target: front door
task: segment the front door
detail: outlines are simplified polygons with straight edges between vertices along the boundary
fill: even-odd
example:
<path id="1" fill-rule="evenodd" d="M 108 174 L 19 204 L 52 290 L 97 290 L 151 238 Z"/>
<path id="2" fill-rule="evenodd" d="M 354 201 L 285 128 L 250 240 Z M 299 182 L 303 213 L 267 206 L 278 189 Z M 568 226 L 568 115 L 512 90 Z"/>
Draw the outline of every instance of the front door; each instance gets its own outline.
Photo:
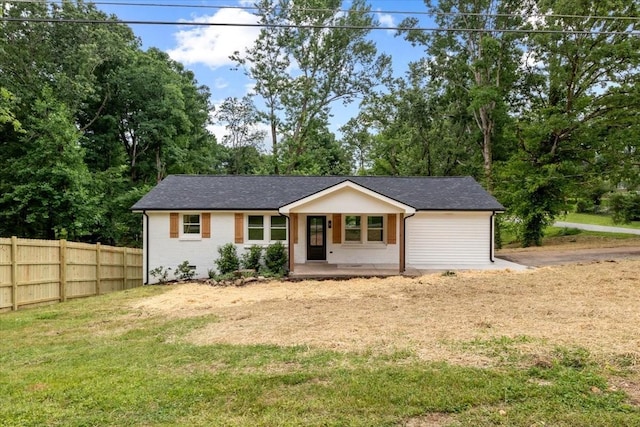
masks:
<path id="1" fill-rule="evenodd" d="M 307 260 L 326 260 L 326 216 L 307 216 Z"/>

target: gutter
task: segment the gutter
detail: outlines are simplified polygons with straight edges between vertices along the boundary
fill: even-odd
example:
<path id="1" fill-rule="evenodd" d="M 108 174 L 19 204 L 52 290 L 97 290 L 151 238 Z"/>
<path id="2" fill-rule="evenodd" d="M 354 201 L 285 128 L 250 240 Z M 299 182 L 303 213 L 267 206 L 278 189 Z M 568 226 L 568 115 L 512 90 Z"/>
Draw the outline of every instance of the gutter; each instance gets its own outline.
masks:
<path id="1" fill-rule="evenodd" d="M 141 212 L 146 220 L 144 246 L 146 262 L 145 261 L 146 268 L 144 285 L 149 285 L 149 245 L 150 247 L 149 240 L 149 218 L 145 209 Z"/>
<path id="2" fill-rule="evenodd" d="M 490 241 L 489 254 L 489 258 L 492 263 L 495 262 L 494 255 L 494 246 L 495 242 L 494 239 L 494 218 L 497 212 L 493 211 L 490 218 L 490 236 L 489 243 Z"/>

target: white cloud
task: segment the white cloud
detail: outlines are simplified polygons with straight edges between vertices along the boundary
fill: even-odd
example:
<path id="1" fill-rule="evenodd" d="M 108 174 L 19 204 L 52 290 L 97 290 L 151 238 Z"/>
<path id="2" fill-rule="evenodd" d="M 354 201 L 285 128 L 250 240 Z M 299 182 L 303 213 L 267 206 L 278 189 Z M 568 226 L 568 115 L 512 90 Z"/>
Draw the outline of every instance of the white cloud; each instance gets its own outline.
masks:
<path id="1" fill-rule="evenodd" d="M 377 19 L 383 28 L 384 27 L 395 27 L 397 26 L 393 17 L 393 16 L 389 14 L 385 14 L 378 11 L 376 14 L 377 14 Z M 387 30 L 387 33 L 391 34 L 395 34 L 396 30 Z"/>
<path id="2" fill-rule="evenodd" d="M 203 26 L 189 27 L 174 34 L 177 44 L 176 48 L 167 51 L 171 58 L 187 65 L 198 64 L 203 64 L 213 69 L 225 66 L 232 66 L 236 64 L 228 57 L 236 51 L 244 52 L 245 48 L 251 46 L 259 34 L 259 27 L 227 26 L 214 26 Z M 244 10 L 224 8 L 217 11 L 214 15 L 198 17 L 188 22 L 232 24 L 253 24 L 257 22 L 256 16 Z"/>
<path id="3" fill-rule="evenodd" d="M 217 89 L 223 89 L 229 86 L 229 84 L 227 80 L 219 77 L 220 78 L 216 78 L 214 82 L 214 87 Z"/>

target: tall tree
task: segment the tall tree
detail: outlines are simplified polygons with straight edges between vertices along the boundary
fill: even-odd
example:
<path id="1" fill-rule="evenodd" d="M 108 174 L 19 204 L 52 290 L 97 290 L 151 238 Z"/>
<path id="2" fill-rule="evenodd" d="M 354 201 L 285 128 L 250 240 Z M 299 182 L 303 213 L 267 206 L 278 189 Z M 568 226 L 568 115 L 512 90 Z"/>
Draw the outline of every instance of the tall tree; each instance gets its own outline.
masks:
<path id="1" fill-rule="evenodd" d="M 467 104 L 472 124 L 479 132 L 478 145 L 482 154 L 485 186 L 492 192 L 494 185 L 493 172 L 494 146 L 502 131 L 502 127 L 507 119 L 507 104 L 516 79 L 516 70 L 521 53 L 518 48 L 518 41 L 513 32 L 504 32 L 519 27 L 521 22 L 522 2 L 510 0 L 425 0 L 428 11 L 433 14 L 437 25 L 446 30 L 429 33 L 414 29 L 418 23 L 417 19 L 411 17 L 400 25 L 406 29 L 406 39 L 416 45 L 425 45 L 428 67 L 431 73 L 432 84 L 436 84 L 444 91 L 449 92 L 451 101 Z M 460 125 L 467 126 L 467 122 Z"/>
<path id="2" fill-rule="evenodd" d="M 25 131 L 19 135 L 18 140 L 4 151 L 4 160 L 0 165 L 0 235 L 18 235 L 39 238 L 70 238 L 77 239 L 88 235 L 95 222 L 92 211 L 96 203 L 91 193 L 92 179 L 83 161 L 83 153 L 78 143 L 79 133 L 68 110 L 64 105 L 55 101 L 50 88 L 44 88 L 41 98 L 35 101 L 32 113 L 24 124 Z"/>
<path id="3" fill-rule="evenodd" d="M 557 1 L 539 0 L 537 4 L 538 11 L 545 16 L 534 24 L 535 31 L 525 38 L 527 58 L 523 72 L 523 108 L 515 113 L 518 119 L 516 132 L 520 148 L 505 168 L 503 197 L 513 212 L 521 221 L 523 245 L 540 245 L 544 229 L 564 208 L 563 202 L 575 182 L 584 179 L 582 166 L 593 160 L 603 147 L 603 139 L 596 137 L 598 127 L 604 132 L 615 123 L 621 124 L 620 118 L 639 114 L 640 99 L 637 95 L 640 60 L 640 39 L 629 32 L 636 30 L 637 22 L 625 18 L 638 16 L 638 2 L 621 2 L 613 0 Z"/>
<path id="4" fill-rule="evenodd" d="M 322 122 L 326 128 L 332 105 L 339 101 L 347 104 L 376 86 L 389 70 L 390 61 L 387 56 L 378 54 L 374 43 L 365 37 L 376 23 L 365 0 L 353 0 L 346 11 L 342 12 L 343 2 L 339 0 L 262 0 L 256 4 L 263 28 L 255 44 L 244 53 L 237 53 L 232 57 L 246 69 L 247 74 L 256 81 L 256 92 L 265 102 L 267 109 L 265 115 L 270 125 L 275 174 L 281 172 L 279 162 L 282 157 L 278 147 L 282 144 L 287 153 L 283 172 L 290 173 L 299 168 L 298 159 L 306 150 L 312 131 Z"/>
<path id="5" fill-rule="evenodd" d="M 266 136 L 266 132 L 257 128 L 260 118 L 251 97 L 247 96 L 240 98 L 232 97 L 225 99 L 216 112 L 215 115 L 217 122 L 225 126 L 226 132 L 221 143 L 226 146 L 230 155 L 230 159 L 228 173 L 235 174 L 240 174 L 249 172 L 247 167 L 251 159 L 255 157 Z"/>

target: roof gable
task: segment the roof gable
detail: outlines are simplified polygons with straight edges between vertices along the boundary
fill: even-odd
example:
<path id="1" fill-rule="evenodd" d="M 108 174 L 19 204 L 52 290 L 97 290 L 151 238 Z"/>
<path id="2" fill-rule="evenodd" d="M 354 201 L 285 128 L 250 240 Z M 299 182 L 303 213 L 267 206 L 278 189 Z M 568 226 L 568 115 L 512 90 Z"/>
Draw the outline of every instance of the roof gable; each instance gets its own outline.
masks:
<path id="1" fill-rule="evenodd" d="M 389 212 L 390 209 L 398 212 L 415 213 L 415 208 L 364 187 L 347 179 L 339 183 L 281 207 L 279 208 L 280 213 L 287 214 L 292 211 L 305 213 L 316 212 L 334 212 L 338 206 L 341 211 L 352 213 L 379 213 Z"/>
<path id="2" fill-rule="evenodd" d="M 501 211 L 505 208 L 471 177 L 413 177 L 355 176 L 346 177 L 332 176 L 289 176 L 169 175 L 135 204 L 132 209 L 137 211 L 150 210 L 228 210 L 232 211 L 275 210 L 303 199 L 346 181 L 417 210 L 462 210 Z"/>

